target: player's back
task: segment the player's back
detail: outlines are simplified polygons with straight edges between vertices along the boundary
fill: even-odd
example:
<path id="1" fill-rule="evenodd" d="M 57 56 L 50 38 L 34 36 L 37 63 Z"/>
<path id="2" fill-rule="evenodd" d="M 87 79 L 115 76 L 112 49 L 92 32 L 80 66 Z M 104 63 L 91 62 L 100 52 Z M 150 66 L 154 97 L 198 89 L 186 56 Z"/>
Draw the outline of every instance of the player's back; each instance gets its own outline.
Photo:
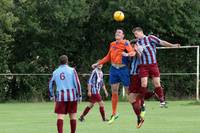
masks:
<path id="1" fill-rule="evenodd" d="M 54 71 L 53 76 L 53 81 L 55 81 L 57 87 L 56 90 L 56 101 L 75 101 L 77 100 L 77 96 L 80 95 L 81 90 L 80 85 L 78 78 L 78 77 L 74 68 L 70 67 L 67 65 L 62 65 Z"/>
<path id="2" fill-rule="evenodd" d="M 70 89 L 75 88 L 74 79 L 74 70 L 73 68 L 68 66 L 69 65 L 62 65 L 58 67 L 54 72 L 55 73 L 53 73 L 57 88 L 57 90 L 66 89 Z"/>

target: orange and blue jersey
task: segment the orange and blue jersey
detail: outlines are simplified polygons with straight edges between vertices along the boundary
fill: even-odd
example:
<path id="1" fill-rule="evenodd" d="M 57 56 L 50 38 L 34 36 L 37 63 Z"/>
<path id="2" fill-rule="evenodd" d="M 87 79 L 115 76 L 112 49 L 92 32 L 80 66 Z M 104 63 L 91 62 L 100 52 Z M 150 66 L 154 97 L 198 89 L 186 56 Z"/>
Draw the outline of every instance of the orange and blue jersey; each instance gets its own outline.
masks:
<path id="1" fill-rule="evenodd" d="M 122 40 L 120 41 L 115 41 L 110 43 L 110 46 L 108 54 L 101 60 L 100 59 L 99 64 L 105 64 L 107 62 L 111 62 L 111 64 L 123 64 L 127 65 L 128 62 L 126 57 L 123 57 L 122 54 L 124 52 L 129 52 L 127 53 L 134 52 L 133 48 L 132 47 L 128 41 L 126 40 Z"/>
<path id="2" fill-rule="evenodd" d="M 107 62 L 111 62 L 110 72 L 109 81 L 111 85 L 114 84 L 122 82 L 123 86 L 128 87 L 130 83 L 130 77 L 128 65 L 128 58 L 123 56 L 122 54 L 123 52 L 132 53 L 134 54 L 135 52 L 131 45 L 130 44 L 127 40 L 122 40 L 120 41 L 115 41 L 110 43 L 110 48 L 108 53 L 103 59 L 98 62 L 98 64 L 105 64 Z M 117 65 L 121 67 L 117 67 L 114 65 Z"/>

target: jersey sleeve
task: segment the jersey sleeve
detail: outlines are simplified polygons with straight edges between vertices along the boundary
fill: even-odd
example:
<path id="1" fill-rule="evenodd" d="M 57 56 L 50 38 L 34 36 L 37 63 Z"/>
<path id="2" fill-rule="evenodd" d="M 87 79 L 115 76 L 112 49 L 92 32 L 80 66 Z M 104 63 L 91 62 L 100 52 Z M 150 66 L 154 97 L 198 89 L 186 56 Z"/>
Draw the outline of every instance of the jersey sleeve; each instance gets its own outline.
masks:
<path id="1" fill-rule="evenodd" d="M 74 70 L 74 82 L 75 88 L 79 96 L 81 96 L 82 95 L 80 82 L 79 79 L 78 75 L 75 69 Z"/>
<path id="2" fill-rule="evenodd" d="M 55 78 L 54 72 L 50 80 L 49 81 L 49 88 L 48 86 L 49 91 L 49 95 L 50 99 L 52 97 L 54 97 L 54 92 L 53 87 L 55 80 L 54 82 Z"/>
<path id="3" fill-rule="evenodd" d="M 150 41 L 151 42 L 155 43 L 157 45 L 155 46 L 160 46 L 161 39 L 160 39 L 157 37 L 153 35 L 149 35 L 151 36 L 148 36 L 148 38 Z"/>
<path id="4" fill-rule="evenodd" d="M 110 46 L 109 51 L 105 57 L 98 62 L 98 64 L 102 65 L 110 61 L 111 59 L 111 54 L 110 56 L 111 50 L 111 43 Z"/>

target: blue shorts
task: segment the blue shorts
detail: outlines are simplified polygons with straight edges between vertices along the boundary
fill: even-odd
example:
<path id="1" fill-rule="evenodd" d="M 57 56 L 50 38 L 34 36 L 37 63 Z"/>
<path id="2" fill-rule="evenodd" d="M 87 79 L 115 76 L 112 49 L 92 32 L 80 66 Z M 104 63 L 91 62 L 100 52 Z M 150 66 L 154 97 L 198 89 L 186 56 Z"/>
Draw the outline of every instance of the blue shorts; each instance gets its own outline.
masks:
<path id="1" fill-rule="evenodd" d="M 110 75 L 109 82 L 112 86 L 112 84 L 120 83 L 120 82 L 124 85 L 122 86 L 128 87 L 130 83 L 130 76 L 128 67 L 125 67 L 127 66 L 118 69 L 112 66 L 110 68 Z"/>

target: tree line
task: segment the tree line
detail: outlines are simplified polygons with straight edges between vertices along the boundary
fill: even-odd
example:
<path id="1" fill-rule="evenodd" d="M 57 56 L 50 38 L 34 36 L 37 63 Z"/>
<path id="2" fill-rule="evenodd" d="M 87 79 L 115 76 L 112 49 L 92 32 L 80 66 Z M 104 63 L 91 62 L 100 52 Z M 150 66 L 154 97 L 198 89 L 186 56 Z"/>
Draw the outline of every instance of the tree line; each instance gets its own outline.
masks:
<path id="1" fill-rule="evenodd" d="M 0 73 L 51 73 L 58 65 L 58 57 L 63 54 L 69 55 L 70 65 L 76 68 L 79 73 L 89 73 L 91 70 L 91 64 L 106 54 L 108 50 L 109 44 L 114 38 L 114 31 L 118 28 L 124 28 L 127 39 L 133 39 L 132 28 L 136 26 L 141 26 L 144 30 L 146 34 L 153 34 L 165 40 L 183 45 L 200 45 L 200 0 L 167 0 L 163 1 L 157 0 L 95 0 L 31 0 L 0 0 L 0 8 Z M 47 87 L 49 76 L 10 76 L 0 75 L 0 101 L 14 100 L 27 101 L 40 101 L 48 99 Z M 159 63 L 162 72 L 192 72 L 196 71 L 196 52 L 191 50 L 164 50 L 158 52 Z M 166 90 L 168 95 L 174 97 L 193 97 L 195 93 L 195 76 L 162 76 L 163 84 L 166 84 Z M 112 16 L 115 10 L 122 10 L 125 14 L 125 20 L 122 22 L 117 22 L 113 20 Z M 80 77 L 84 89 L 86 85 L 86 77 Z M 108 73 L 109 69 L 109 65 L 105 65 L 104 72 Z M 109 80 L 106 77 L 106 82 Z"/>

